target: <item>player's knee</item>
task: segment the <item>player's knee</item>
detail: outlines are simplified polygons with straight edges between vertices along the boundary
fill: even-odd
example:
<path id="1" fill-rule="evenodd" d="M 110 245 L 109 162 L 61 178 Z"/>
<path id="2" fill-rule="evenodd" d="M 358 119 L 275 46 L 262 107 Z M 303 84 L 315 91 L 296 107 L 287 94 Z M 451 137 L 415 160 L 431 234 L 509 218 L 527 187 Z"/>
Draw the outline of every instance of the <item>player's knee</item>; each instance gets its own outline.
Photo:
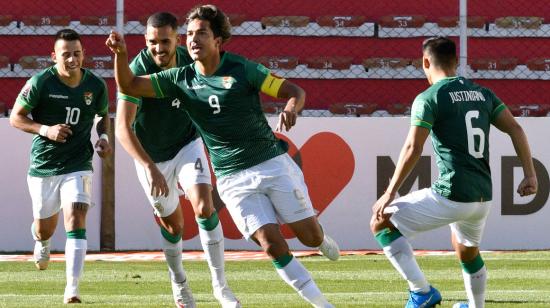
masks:
<path id="1" fill-rule="evenodd" d="M 195 206 L 194 207 L 195 215 L 197 218 L 206 219 L 210 217 L 213 214 L 214 210 L 213 205 L 208 202 L 205 200 L 199 200 Z"/>
<path id="2" fill-rule="evenodd" d="M 55 230 L 55 229 L 52 228 L 50 231 L 50 229 L 42 228 L 43 229 L 36 230 L 35 233 L 36 238 L 41 241 L 47 240 L 51 238 L 52 237 Z"/>
<path id="3" fill-rule="evenodd" d="M 299 237 L 300 241 L 306 246 L 311 247 L 317 247 L 321 245 L 324 239 L 324 235 L 322 230 L 319 229 L 311 232 L 307 232 Z"/>
<path id="4" fill-rule="evenodd" d="M 183 234 L 183 228 L 184 230 L 183 222 L 179 223 L 180 222 L 172 224 L 171 224 L 164 227 L 167 232 L 171 235 L 174 236 L 178 236 Z"/>
<path id="5" fill-rule="evenodd" d="M 264 252 L 272 258 L 276 258 L 286 254 L 288 254 L 289 250 L 288 246 L 286 242 L 280 233 L 273 232 L 261 230 L 255 233 L 255 238 L 257 242 L 262 248 Z"/>

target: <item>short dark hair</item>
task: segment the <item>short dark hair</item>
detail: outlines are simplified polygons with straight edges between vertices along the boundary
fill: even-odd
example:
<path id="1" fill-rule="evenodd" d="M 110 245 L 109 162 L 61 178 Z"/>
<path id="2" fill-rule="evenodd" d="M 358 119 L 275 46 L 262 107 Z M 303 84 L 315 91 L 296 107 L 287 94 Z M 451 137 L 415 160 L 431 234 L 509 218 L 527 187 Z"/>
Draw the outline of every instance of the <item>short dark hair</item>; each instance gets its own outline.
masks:
<path id="1" fill-rule="evenodd" d="M 439 36 L 437 37 L 429 38 L 425 40 L 422 45 L 423 52 L 429 55 L 431 59 L 431 63 L 435 66 L 443 69 L 452 68 L 456 67 L 457 61 L 456 46 L 454 42 L 450 39 L 446 37 Z"/>
<path id="2" fill-rule="evenodd" d="M 178 20 L 176 16 L 171 13 L 167 12 L 159 12 L 152 14 L 147 20 L 147 27 L 159 28 L 167 26 L 170 26 L 172 29 L 177 31 L 178 27 Z"/>
<path id="3" fill-rule="evenodd" d="M 187 22 L 197 19 L 209 21 L 211 30 L 213 31 L 215 37 L 222 37 L 222 43 L 227 42 L 231 37 L 231 25 L 226 15 L 219 9 L 216 6 L 208 4 L 209 5 L 200 5 L 196 6 L 190 10 L 187 16 Z"/>
<path id="4" fill-rule="evenodd" d="M 73 41 L 77 40 L 80 42 L 81 42 L 80 35 L 75 31 L 71 29 L 66 28 L 58 31 L 55 36 L 55 42 L 59 41 L 57 40 Z"/>

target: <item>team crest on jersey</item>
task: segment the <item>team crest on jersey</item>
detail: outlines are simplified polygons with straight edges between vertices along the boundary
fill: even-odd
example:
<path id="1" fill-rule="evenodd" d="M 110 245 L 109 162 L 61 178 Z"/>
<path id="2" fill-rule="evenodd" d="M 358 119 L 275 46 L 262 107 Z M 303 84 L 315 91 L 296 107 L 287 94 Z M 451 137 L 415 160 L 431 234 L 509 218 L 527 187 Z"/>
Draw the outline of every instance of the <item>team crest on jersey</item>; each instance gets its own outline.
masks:
<path id="1" fill-rule="evenodd" d="M 236 83 L 236 81 L 233 77 L 229 76 L 224 76 L 222 80 L 222 84 L 224 88 L 229 89 L 231 88 L 234 83 Z"/>
<path id="2" fill-rule="evenodd" d="M 84 100 L 86 104 L 86 105 L 90 105 L 92 103 L 93 97 L 93 93 L 91 92 L 84 92 Z"/>

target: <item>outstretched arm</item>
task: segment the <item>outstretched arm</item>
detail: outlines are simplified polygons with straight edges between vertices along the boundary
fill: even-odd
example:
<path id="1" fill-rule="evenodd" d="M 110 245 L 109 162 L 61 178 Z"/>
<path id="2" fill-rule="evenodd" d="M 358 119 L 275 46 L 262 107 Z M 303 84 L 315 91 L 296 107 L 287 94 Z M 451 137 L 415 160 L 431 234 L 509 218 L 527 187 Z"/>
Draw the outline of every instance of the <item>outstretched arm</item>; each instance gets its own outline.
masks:
<path id="1" fill-rule="evenodd" d="M 418 126 L 411 126 L 405 143 L 400 153 L 399 159 L 389 184 L 384 194 L 377 201 L 373 206 L 373 212 L 378 219 L 382 218 L 384 214 L 383 212 L 386 207 L 392 202 L 396 195 L 398 190 L 414 167 L 422 153 L 424 144 L 429 134 L 430 130 L 426 128 Z"/>
<path id="2" fill-rule="evenodd" d="M 521 162 L 524 174 L 524 178 L 519 185 L 517 191 L 521 196 L 525 196 L 537 193 L 538 183 L 527 138 L 522 128 L 512 115 L 508 109 L 505 109 L 498 115 L 493 124 L 500 130 L 509 135 L 512 141 L 515 150 Z"/>
<path id="3" fill-rule="evenodd" d="M 106 42 L 107 47 L 114 53 L 114 73 L 116 82 L 120 92 L 133 96 L 140 97 L 155 97 L 156 95 L 152 84 L 149 75 L 139 76 L 135 76 L 130 69 L 128 62 L 128 55 L 126 45 L 123 36 L 115 31 L 112 30 Z"/>

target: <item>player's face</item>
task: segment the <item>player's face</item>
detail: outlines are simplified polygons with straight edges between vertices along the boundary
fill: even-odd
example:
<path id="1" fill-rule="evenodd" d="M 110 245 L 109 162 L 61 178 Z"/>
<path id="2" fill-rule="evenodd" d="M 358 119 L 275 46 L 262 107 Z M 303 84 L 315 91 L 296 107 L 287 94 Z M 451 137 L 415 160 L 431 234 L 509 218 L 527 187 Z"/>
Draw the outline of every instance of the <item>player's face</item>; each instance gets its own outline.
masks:
<path id="1" fill-rule="evenodd" d="M 146 31 L 145 38 L 146 44 L 149 51 L 153 57 L 154 61 L 160 68 L 165 69 L 175 67 L 177 63 L 176 58 L 176 49 L 180 42 L 180 38 L 176 30 L 172 29 L 169 25 L 157 28 L 148 26 Z"/>
<path id="2" fill-rule="evenodd" d="M 84 54 L 81 43 L 79 40 L 66 41 L 61 39 L 56 41 L 54 47 L 54 51 L 52 54 L 52 59 L 56 64 L 57 69 L 59 74 L 65 76 L 75 76 L 80 73 L 84 57 Z"/>
<path id="3" fill-rule="evenodd" d="M 192 59 L 196 61 L 200 61 L 215 55 L 219 54 L 219 50 L 221 45 L 221 37 L 215 38 L 212 30 L 210 27 L 210 22 L 205 20 L 194 19 L 189 22 L 187 29 L 187 37 L 186 42 L 188 51 Z"/>

